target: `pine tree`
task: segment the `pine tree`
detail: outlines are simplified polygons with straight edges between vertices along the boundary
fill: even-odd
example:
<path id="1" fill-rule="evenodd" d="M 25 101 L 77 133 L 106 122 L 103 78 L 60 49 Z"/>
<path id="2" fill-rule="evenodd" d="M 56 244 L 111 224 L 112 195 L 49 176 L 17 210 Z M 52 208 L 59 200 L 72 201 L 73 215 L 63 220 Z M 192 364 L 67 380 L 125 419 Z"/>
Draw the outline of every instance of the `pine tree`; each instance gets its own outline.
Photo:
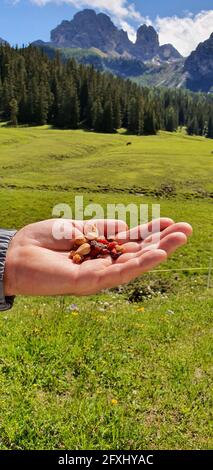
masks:
<path id="1" fill-rule="evenodd" d="M 16 127 L 18 123 L 18 118 L 17 120 L 18 114 L 18 104 L 16 99 L 14 97 L 10 102 L 9 107 L 10 105 L 10 121 L 12 125 Z"/>
<path id="2" fill-rule="evenodd" d="M 144 117 L 144 134 L 149 135 L 156 135 L 157 130 L 156 125 L 156 121 L 155 114 L 152 108 L 150 107 L 151 108 L 147 109 Z"/>
<path id="3" fill-rule="evenodd" d="M 139 114 L 138 105 L 137 101 L 135 97 L 132 97 L 130 100 L 128 108 L 128 122 L 127 127 L 128 131 L 136 134 L 139 128 Z"/>
<path id="4" fill-rule="evenodd" d="M 99 132 L 113 132 L 120 127 L 126 128 L 129 132 L 137 135 L 148 134 L 155 134 L 160 129 L 166 129 L 172 132 L 177 129 L 178 125 L 186 126 L 188 133 L 212 138 L 213 106 L 213 99 L 212 94 L 194 94 L 184 90 L 142 88 L 129 80 L 123 80 L 106 73 L 100 73 L 91 66 L 80 65 L 72 59 L 64 63 L 58 52 L 52 52 L 50 59 L 38 48 L 32 46 L 19 48 L 13 48 L 0 44 L 0 120 L 10 120 L 15 126 L 17 122 L 31 125 L 52 124 L 61 128 L 76 128 L 80 126 Z"/>
<path id="5" fill-rule="evenodd" d="M 70 104 L 70 128 L 73 129 L 77 129 L 79 125 L 80 111 L 79 102 L 77 93 L 76 89 L 74 89 L 71 97 Z"/>
<path id="6" fill-rule="evenodd" d="M 208 127 L 207 138 L 213 139 L 213 114 L 209 116 L 208 123 Z"/>
<path id="7" fill-rule="evenodd" d="M 143 135 L 144 133 L 144 114 L 142 108 L 139 112 L 138 130 L 138 135 Z"/>
<path id="8" fill-rule="evenodd" d="M 100 132 L 103 131 L 103 108 L 100 100 L 99 98 L 93 103 L 92 110 L 92 122 L 93 128 L 96 132 Z"/>
<path id="9" fill-rule="evenodd" d="M 118 96 L 117 95 L 114 102 L 113 111 L 114 120 L 113 125 L 114 129 L 120 129 L 122 125 L 121 112 L 120 100 Z"/>
<path id="10" fill-rule="evenodd" d="M 36 113 L 36 123 L 43 125 L 47 123 L 48 114 L 49 106 L 49 91 L 45 85 L 44 81 L 40 83 L 38 94 L 38 99 Z"/>
<path id="11" fill-rule="evenodd" d="M 170 132 L 173 132 L 177 130 L 178 125 L 177 114 L 174 109 L 173 106 L 171 106 L 166 110 L 165 123 L 165 129 Z"/>
<path id="12" fill-rule="evenodd" d="M 114 121 L 113 112 L 112 102 L 113 101 L 109 100 L 104 104 L 103 112 L 102 125 L 102 131 L 108 133 L 113 133 L 114 131 L 114 124 L 113 126 Z"/>
<path id="13" fill-rule="evenodd" d="M 187 126 L 187 131 L 188 135 L 199 135 L 199 127 L 197 117 L 196 115 L 190 119 Z"/>

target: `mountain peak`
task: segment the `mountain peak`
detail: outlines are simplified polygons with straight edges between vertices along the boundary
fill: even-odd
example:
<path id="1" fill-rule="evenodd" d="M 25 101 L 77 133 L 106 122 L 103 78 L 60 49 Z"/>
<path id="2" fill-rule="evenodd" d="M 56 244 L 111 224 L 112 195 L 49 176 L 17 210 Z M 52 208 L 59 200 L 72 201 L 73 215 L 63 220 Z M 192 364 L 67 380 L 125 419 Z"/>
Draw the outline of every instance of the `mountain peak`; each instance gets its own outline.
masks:
<path id="1" fill-rule="evenodd" d="M 208 91 L 213 88 L 213 32 L 208 39 L 197 46 L 196 50 L 192 52 L 185 62 L 185 72 L 187 72 L 188 76 L 187 86 L 194 91 L 200 91 L 198 90 Z"/>
<path id="2" fill-rule="evenodd" d="M 158 34 L 152 26 L 144 24 L 140 26 L 137 32 L 137 38 L 135 44 L 131 42 L 126 31 L 118 29 L 114 24 L 109 16 L 104 13 L 97 13 L 91 9 L 85 9 L 76 13 L 71 21 L 64 21 L 51 32 L 51 42 L 54 47 L 69 48 L 75 48 L 88 49 L 95 48 L 105 53 L 112 55 L 117 54 L 130 57 L 135 58 L 141 61 L 149 61 L 156 57 L 163 61 L 169 61 L 181 57 L 174 47 L 168 44 L 164 47 L 160 47 Z"/>
<path id="3" fill-rule="evenodd" d="M 79 11 L 74 15 L 73 19 L 77 19 L 78 18 L 87 16 L 89 19 L 89 17 L 92 18 L 96 17 L 97 15 L 95 11 L 96 10 L 90 9 L 85 9 L 81 11 Z"/>
<path id="4" fill-rule="evenodd" d="M 104 52 L 118 52 L 120 55 L 130 48 L 132 43 L 130 41 L 124 31 L 120 30 L 114 25 L 109 16 L 103 13 L 97 14 L 94 10 L 86 9 L 77 13 L 76 13 L 72 20 L 63 22 L 51 32 L 51 42 L 58 47 L 83 48 L 87 49 L 92 48 L 97 48 Z"/>
<path id="5" fill-rule="evenodd" d="M 156 31 L 153 26 L 145 24 L 144 24 L 140 26 L 137 32 L 138 40 L 142 35 L 143 39 L 145 36 L 146 38 L 153 37 L 156 39 L 158 39 L 158 36 Z"/>
<path id="6" fill-rule="evenodd" d="M 147 26 L 145 23 L 138 28 L 137 35 L 135 46 L 138 54 L 141 55 L 146 60 L 153 58 L 157 53 L 159 48 L 159 38 L 157 33 L 153 27 L 151 26 Z"/>

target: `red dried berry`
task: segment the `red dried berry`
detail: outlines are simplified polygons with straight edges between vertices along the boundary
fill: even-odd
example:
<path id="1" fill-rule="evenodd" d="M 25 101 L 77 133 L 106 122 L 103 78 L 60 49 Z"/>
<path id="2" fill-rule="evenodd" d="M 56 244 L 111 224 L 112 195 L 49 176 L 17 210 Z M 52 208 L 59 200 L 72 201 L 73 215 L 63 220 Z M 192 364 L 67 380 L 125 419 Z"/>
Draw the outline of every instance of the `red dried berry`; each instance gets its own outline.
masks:
<path id="1" fill-rule="evenodd" d="M 109 241 L 103 238 L 98 238 L 96 239 L 87 240 L 87 245 L 89 245 L 91 249 L 89 253 L 85 253 L 85 255 L 79 256 L 79 255 L 78 251 L 82 248 L 81 247 L 80 248 L 76 242 L 75 247 L 75 251 L 72 252 L 72 255 L 73 261 L 79 264 L 84 261 L 86 261 L 92 259 L 102 258 L 106 256 L 110 255 L 113 260 L 117 260 L 121 255 L 123 253 L 122 246 L 120 250 L 117 241 L 111 240 L 113 241 Z M 86 251 L 88 252 L 88 246 Z M 82 247 L 83 249 L 83 244 Z"/>
<path id="2" fill-rule="evenodd" d="M 115 250 L 116 245 L 117 247 L 117 242 L 111 242 L 108 244 L 108 248 L 111 252 L 114 248 Z"/>
<path id="3" fill-rule="evenodd" d="M 102 244 L 107 245 L 109 244 L 108 240 L 104 239 L 99 239 L 98 237 L 97 242 Z"/>

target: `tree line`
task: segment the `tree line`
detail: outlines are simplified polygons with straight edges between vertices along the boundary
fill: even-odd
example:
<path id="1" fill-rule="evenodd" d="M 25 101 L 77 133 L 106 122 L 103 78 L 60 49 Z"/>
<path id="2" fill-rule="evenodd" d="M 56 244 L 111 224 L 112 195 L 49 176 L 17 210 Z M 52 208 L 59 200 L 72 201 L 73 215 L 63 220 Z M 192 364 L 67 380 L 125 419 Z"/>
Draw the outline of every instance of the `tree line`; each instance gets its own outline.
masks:
<path id="1" fill-rule="evenodd" d="M 41 49 L 31 46 L 20 48 L 12 48 L 7 45 L 0 45 L 0 119 L 7 121 L 14 126 L 21 124 L 40 125 L 49 124 L 64 129 L 70 129 L 85 128 L 99 132 L 111 133 L 122 127 L 127 129 L 131 133 L 139 135 L 154 135 L 160 130 L 175 131 L 180 126 L 185 126 L 189 135 L 199 135 L 213 138 L 213 95 L 195 94 L 184 90 L 141 87 L 129 80 L 124 80 L 107 73 L 98 72 L 91 66 L 82 65 L 71 59 L 64 63 L 58 52 L 51 60 Z"/>

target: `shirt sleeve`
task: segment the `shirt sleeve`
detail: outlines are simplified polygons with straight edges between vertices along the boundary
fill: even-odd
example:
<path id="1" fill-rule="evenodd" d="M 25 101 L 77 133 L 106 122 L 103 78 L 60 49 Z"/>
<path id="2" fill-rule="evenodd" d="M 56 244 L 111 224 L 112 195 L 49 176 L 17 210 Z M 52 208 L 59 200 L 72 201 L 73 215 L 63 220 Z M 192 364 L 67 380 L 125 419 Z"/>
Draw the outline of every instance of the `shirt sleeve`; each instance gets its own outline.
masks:
<path id="1" fill-rule="evenodd" d="M 12 297 L 8 297 L 4 295 L 4 279 L 5 263 L 7 251 L 9 247 L 9 245 L 16 232 L 15 230 L 11 230 L 3 229 L 0 228 L 0 311 L 3 311 L 11 309 L 13 305 L 14 300 L 14 296 Z"/>

